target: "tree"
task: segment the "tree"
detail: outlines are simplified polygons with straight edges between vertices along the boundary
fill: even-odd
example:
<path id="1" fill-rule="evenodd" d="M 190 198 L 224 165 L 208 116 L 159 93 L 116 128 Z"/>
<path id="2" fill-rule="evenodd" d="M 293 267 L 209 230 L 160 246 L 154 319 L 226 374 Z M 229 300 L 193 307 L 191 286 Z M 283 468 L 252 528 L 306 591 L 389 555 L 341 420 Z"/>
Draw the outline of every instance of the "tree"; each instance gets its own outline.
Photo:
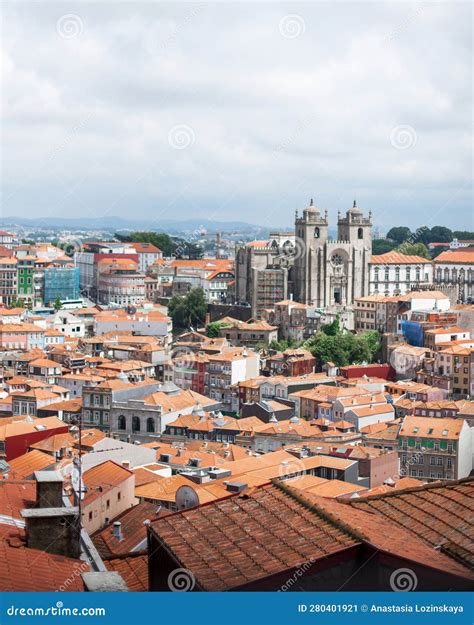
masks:
<path id="1" fill-rule="evenodd" d="M 115 233 L 115 238 L 123 242 L 134 242 L 149 243 L 159 248 L 162 252 L 164 256 L 171 256 L 178 245 L 168 234 L 149 231 L 134 231 L 126 235 Z"/>
<path id="2" fill-rule="evenodd" d="M 53 308 L 57 311 L 59 311 L 62 307 L 62 303 L 59 297 L 57 297 L 53 304 Z"/>
<path id="3" fill-rule="evenodd" d="M 468 231 L 454 231 L 452 232 L 453 238 L 460 240 L 474 240 L 474 232 Z"/>
<path id="4" fill-rule="evenodd" d="M 431 228 L 430 235 L 431 240 L 428 242 L 451 242 L 453 238 L 453 233 L 449 228 L 442 226 L 435 226 Z"/>
<path id="5" fill-rule="evenodd" d="M 328 362 L 332 362 L 337 366 L 345 366 L 351 364 L 359 364 L 364 362 L 371 363 L 380 347 L 380 337 L 378 332 L 370 331 L 355 335 L 349 332 L 340 330 L 336 335 L 329 335 L 322 331 L 319 332 L 305 343 L 304 347 L 310 350 L 317 360 L 319 367 Z"/>
<path id="6" fill-rule="evenodd" d="M 224 328 L 229 326 L 224 322 L 220 321 L 216 321 L 208 324 L 206 328 L 206 333 L 209 338 L 217 338 L 219 335 L 220 329 Z"/>
<path id="7" fill-rule="evenodd" d="M 397 244 L 387 239 L 374 239 L 372 242 L 372 255 L 380 255 L 391 251 L 395 248 Z"/>
<path id="8" fill-rule="evenodd" d="M 283 352 L 289 349 L 293 349 L 298 347 L 302 344 L 298 342 L 291 338 L 290 339 L 277 341 L 277 340 L 272 341 L 269 346 L 269 349 L 279 352 Z"/>
<path id="9" fill-rule="evenodd" d="M 387 234 L 387 238 L 399 244 L 399 245 L 408 240 L 412 235 L 410 228 L 402 226 L 398 226 L 400 227 L 395 227 L 391 228 Z"/>
<path id="10" fill-rule="evenodd" d="M 401 253 L 407 255 L 414 255 L 419 256 L 423 258 L 430 259 L 430 254 L 428 249 L 425 244 L 420 242 L 418 243 L 412 243 L 406 242 L 396 249 Z"/>
<path id="11" fill-rule="evenodd" d="M 339 334 L 341 329 L 340 324 L 339 317 L 337 317 L 332 323 L 323 325 L 321 327 L 322 332 L 329 336 L 335 336 Z"/>
<path id="12" fill-rule="evenodd" d="M 207 306 L 203 289 L 199 288 L 192 289 L 185 297 L 175 295 L 171 299 L 168 305 L 168 311 L 173 321 L 174 326 L 178 328 L 187 328 L 191 326 L 197 327 L 202 325 L 207 311 Z"/>

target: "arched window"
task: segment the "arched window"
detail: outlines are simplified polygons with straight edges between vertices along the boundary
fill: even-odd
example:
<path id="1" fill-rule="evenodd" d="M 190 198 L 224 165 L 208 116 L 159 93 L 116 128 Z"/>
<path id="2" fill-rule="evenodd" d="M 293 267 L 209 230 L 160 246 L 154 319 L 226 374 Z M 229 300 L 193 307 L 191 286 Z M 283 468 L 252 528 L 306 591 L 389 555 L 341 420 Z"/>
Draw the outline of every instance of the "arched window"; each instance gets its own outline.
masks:
<path id="1" fill-rule="evenodd" d="M 126 419 L 124 415 L 119 415 L 118 420 L 118 429 L 121 430 L 126 430 Z"/>
<path id="2" fill-rule="evenodd" d="M 320 238 L 320 231 L 319 227 L 316 227 L 314 231 L 314 238 Z"/>
<path id="3" fill-rule="evenodd" d="M 147 420 L 147 432 L 151 433 L 155 432 L 155 426 L 154 419 L 150 417 Z"/>
<path id="4" fill-rule="evenodd" d="M 139 417 L 134 416 L 133 418 L 132 416 L 132 432 L 135 432 L 140 431 L 140 421 Z"/>
<path id="5" fill-rule="evenodd" d="M 364 234 L 363 233 L 363 228 L 358 228 L 358 239 L 363 239 Z"/>

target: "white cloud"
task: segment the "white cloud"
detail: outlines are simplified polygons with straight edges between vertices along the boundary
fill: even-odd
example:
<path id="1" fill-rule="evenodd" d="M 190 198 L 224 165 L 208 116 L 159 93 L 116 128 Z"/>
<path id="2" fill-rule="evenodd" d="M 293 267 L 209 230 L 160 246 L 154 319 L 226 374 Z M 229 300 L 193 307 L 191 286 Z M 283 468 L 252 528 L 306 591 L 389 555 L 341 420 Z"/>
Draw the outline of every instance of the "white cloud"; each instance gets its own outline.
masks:
<path id="1" fill-rule="evenodd" d="M 473 228 L 471 173 L 471 54 L 470 6 L 466 3 L 327 3 L 283 4 L 150 3 L 138 4 L 103 2 L 4 5 L 2 102 L 3 116 L 3 215 L 114 215 L 145 217 L 156 213 L 175 218 L 216 216 L 220 219 L 242 219 L 271 226 L 291 223 L 294 209 L 303 207 L 311 195 L 332 214 L 348 207 L 355 195 L 362 206 L 373 210 L 376 221 L 384 228 L 402 222 L 413 227 L 434 219 L 451 227 Z M 170 129 L 178 125 L 190 126 L 195 136 L 187 149 L 175 150 L 169 142 Z M 391 144 L 391 134 L 397 126 L 412 126 L 417 137 L 411 148 L 397 149 Z M 81 25 L 77 37 L 58 35 L 58 20 L 64 15 L 78 16 Z M 283 17 L 298 14 L 304 27 L 297 36 L 284 37 L 279 29 Z"/>

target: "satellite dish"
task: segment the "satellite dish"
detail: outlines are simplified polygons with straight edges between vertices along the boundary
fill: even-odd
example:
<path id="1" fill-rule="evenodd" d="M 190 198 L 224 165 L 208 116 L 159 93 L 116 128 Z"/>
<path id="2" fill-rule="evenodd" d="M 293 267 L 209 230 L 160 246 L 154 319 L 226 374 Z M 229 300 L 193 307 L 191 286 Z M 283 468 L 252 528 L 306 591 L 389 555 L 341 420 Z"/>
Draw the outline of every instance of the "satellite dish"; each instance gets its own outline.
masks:
<path id="1" fill-rule="evenodd" d="M 199 498 L 197 493 L 192 487 L 187 485 L 183 485 L 177 489 L 175 499 L 178 510 L 183 510 L 199 506 Z"/>

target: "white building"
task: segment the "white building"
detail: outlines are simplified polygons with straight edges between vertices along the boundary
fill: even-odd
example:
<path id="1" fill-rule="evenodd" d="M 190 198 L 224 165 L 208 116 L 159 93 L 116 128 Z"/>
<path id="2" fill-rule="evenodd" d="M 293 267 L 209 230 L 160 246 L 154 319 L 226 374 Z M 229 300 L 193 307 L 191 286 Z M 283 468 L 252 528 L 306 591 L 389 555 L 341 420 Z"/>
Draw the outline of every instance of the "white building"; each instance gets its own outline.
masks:
<path id="1" fill-rule="evenodd" d="M 152 265 L 158 260 L 162 258 L 162 251 L 151 243 L 133 242 L 129 244 L 134 249 L 138 255 L 138 266 L 139 272 L 145 274 L 148 268 Z"/>
<path id="2" fill-rule="evenodd" d="M 209 356 L 208 363 L 205 387 L 206 395 L 222 404 L 223 409 L 228 410 L 238 410 L 238 397 L 236 402 L 231 387 L 239 382 L 253 378 L 259 375 L 260 365 L 260 357 L 258 353 L 246 348 L 234 348 L 224 352 Z"/>
<path id="3" fill-rule="evenodd" d="M 450 286 L 457 285 L 458 289 L 458 297 L 463 302 L 471 303 L 474 297 L 474 248 L 462 248 L 456 251 L 450 251 L 442 252 L 435 260 L 434 282 L 438 285 L 443 285 Z"/>
<path id="4" fill-rule="evenodd" d="M 102 335 L 109 332 L 120 331 L 125 332 L 129 334 L 153 336 L 162 339 L 164 347 L 171 342 L 172 324 L 172 320 L 161 310 L 155 309 L 128 314 L 126 310 L 104 311 L 96 315 L 94 321 L 94 335 Z"/>
<path id="5" fill-rule="evenodd" d="M 85 322 L 70 312 L 61 310 L 47 319 L 47 325 L 51 328 L 66 336 L 77 338 L 83 338 L 85 335 Z"/>
<path id="6" fill-rule="evenodd" d="M 369 286 L 370 294 L 382 294 L 387 296 L 402 295 L 414 290 L 433 284 L 433 264 L 430 260 L 414 255 L 407 255 L 394 251 L 380 255 L 372 256 L 370 263 L 370 282 Z"/>
<path id="7" fill-rule="evenodd" d="M 387 403 L 385 404 L 372 404 L 368 406 L 355 408 L 349 410 L 344 414 L 344 419 L 354 425 L 359 432 L 364 427 L 375 424 L 390 421 L 392 421 L 395 417 L 393 405 Z"/>

